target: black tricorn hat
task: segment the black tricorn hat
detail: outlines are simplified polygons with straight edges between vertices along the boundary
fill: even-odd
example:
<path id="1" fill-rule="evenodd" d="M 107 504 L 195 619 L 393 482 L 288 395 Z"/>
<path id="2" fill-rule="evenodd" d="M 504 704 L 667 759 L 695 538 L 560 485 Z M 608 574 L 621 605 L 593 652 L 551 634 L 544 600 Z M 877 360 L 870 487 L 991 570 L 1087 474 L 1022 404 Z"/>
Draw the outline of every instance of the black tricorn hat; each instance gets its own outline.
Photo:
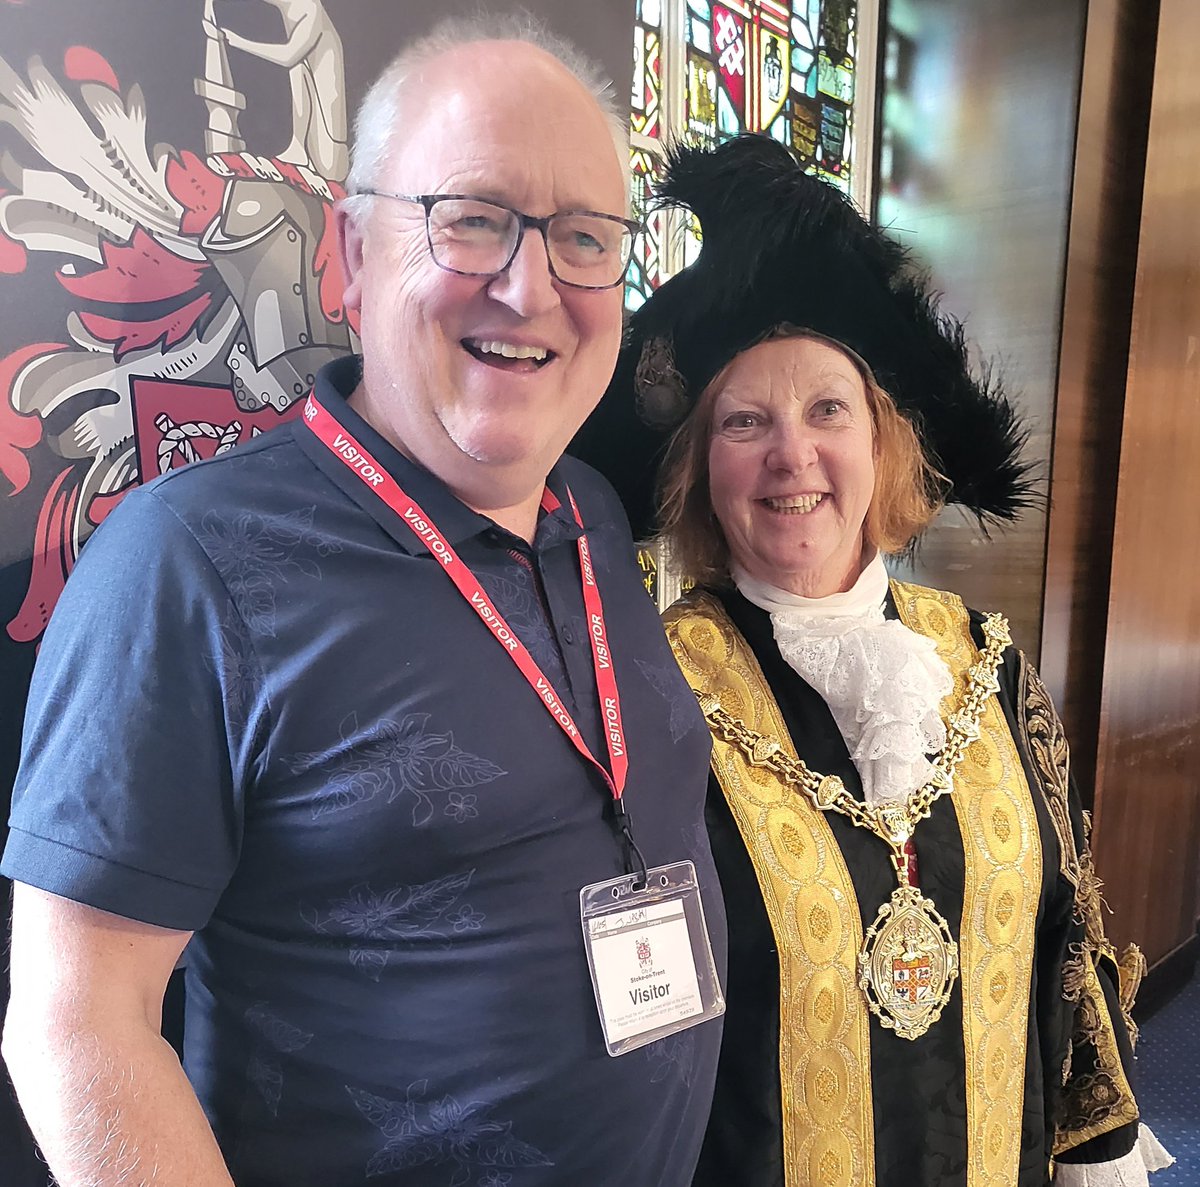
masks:
<path id="1" fill-rule="evenodd" d="M 729 361 L 783 324 L 807 329 L 842 344 L 859 356 L 915 427 L 931 463 L 947 479 L 946 499 L 971 511 L 985 528 L 990 520 L 1012 520 L 1033 501 L 1030 466 L 1020 456 L 1027 434 L 992 373 L 972 374 L 962 325 L 940 311 L 924 273 L 913 265 L 905 248 L 866 221 L 839 189 L 803 171 L 787 148 L 767 136 L 744 134 L 711 149 L 673 146 L 656 204 L 687 206 L 701 222 L 702 245 L 698 260 L 663 284 L 630 318 L 614 377 L 600 404 L 568 450 L 600 470 L 617 487 L 638 539 L 651 533 L 656 472 L 672 428 L 683 420 L 709 382 Z"/>

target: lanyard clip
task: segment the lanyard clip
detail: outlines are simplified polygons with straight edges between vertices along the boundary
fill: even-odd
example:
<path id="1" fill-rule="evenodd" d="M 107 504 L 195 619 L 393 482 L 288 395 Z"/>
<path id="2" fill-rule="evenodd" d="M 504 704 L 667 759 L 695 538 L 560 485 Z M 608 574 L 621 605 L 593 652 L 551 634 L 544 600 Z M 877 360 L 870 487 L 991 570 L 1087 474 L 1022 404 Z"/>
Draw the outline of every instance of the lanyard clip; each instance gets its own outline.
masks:
<path id="1" fill-rule="evenodd" d="M 634 857 L 637 862 L 637 875 L 632 887 L 633 891 L 643 891 L 648 884 L 648 878 L 646 862 L 633 836 L 631 816 L 626 809 L 623 798 L 613 799 L 614 820 L 620 835 L 624 859 L 625 875 L 635 875 Z"/>

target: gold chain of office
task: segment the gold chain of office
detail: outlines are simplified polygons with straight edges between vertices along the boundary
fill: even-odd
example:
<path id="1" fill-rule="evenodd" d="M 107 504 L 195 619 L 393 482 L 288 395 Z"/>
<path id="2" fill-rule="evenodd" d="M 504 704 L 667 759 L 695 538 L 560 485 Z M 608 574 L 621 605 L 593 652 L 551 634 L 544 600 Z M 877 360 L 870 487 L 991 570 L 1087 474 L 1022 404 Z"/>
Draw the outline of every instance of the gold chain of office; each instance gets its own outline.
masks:
<path id="1" fill-rule="evenodd" d="M 947 742 L 932 761 L 934 775 L 903 802 L 869 806 L 850 795 L 840 777 L 815 773 L 801 760 L 788 757 L 778 741 L 757 732 L 721 708 L 719 697 L 712 693 L 698 694 L 700 705 L 716 736 L 738 748 L 752 765 L 769 770 L 789 786 L 805 795 L 819 811 L 837 811 L 886 842 L 899 885 L 867 931 L 858 958 L 859 983 L 870 1009 L 883 1026 L 910 1041 L 923 1035 L 941 1014 L 958 974 L 958 949 L 947 922 L 909 879 L 907 845 L 920 821 L 929 817 L 935 801 L 952 790 L 953 776 L 970 743 L 980 736 L 979 722 L 987 700 L 1000 688 L 996 673 L 1011 639 L 1005 618 L 992 613 L 984 621 L 985 648 L 969 668 L 963 699 L 946 720 Z"/>
<path id="2" fill-rule="evenodd" d="M 945 721 L 947 741 L 932 761 L 935 773 L 904 802 L 875 806 L 860 802 L 848 792 L 840 776 L 815 773 L 800 759 L 791 759 L 777 741 L 753 730 L 721 707 L 719 697 L 713 694 L 698 694 L 702 711 L 722 740 L 736 745 L 753 765 L 765 768 L 802 793 L 821 811 L 835 810 L 847 817 L 856 825 L 872 831 L 891 846 L 902 845 L 910 838 L 918 822 L 929 816 L 934 802 L 952 789 L 953 775 L 969 744 L 979 736 L 979 720 L 988 698 L 1000 689 L 996 674 L 1011 639 L 1007 622 L 1000 614 L 989 614 L 982 627 L 987 642 L 976 663 L 968 669 L 966 688 L 960 705 Z"/>

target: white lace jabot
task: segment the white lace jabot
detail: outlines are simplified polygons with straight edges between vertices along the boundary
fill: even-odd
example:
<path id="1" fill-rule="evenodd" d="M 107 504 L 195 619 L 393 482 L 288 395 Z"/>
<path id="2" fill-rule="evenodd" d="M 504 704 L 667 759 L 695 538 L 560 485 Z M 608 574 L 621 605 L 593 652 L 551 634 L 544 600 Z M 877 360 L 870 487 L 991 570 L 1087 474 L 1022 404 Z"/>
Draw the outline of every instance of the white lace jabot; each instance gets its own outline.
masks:
<path id="1" fill-rule="evenodd" d="M 903 800 L 929 780 L 934 770 L 926 756 L 943 748 L 947 736 L 940 712 L 941 701 L 953 689 L 953 680 L 933 641 L 884 616 L 888 579 L 881 555 L 875 554 L 849 591 L 815 599 L 798 596 L 755 579 L 735 565 L 732 577 L 743 597 L 770 613 L 775 640 L 785 661 L 824 698 L 860 775 L 867 803 Z"/>

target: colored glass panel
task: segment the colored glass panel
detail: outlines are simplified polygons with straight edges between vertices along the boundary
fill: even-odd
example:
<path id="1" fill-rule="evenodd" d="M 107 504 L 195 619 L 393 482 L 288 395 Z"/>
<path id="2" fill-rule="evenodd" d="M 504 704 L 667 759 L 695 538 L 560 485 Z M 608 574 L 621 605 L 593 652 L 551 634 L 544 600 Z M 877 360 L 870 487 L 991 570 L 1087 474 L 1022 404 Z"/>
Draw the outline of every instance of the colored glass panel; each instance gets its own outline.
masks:
<path id="1" fill-rule="evenodd" d="M 820 140 L 820 106 L 811 100 L 805 99 L 793 102 L 791 116 L 791 145 L 804 166 L 810 169 L 816 166 L 818 159 L 818 147 Z"/>
<path id="2" fill-rule="evenodd" d="M 689 53 L 688 62 L 687 101 L 687 130 L 704 142 L 715 142 L 717 133 L 717 73 L 711 63 L 698 55 Z"/>
<path id="3" fill-rule="evenodd" d="M 821 173 L 840 176 L 844 173 L 848 173 L 847 161 L 848 153 L 848 118 L 846 109 L 836 104 L 827 102 L 822 104 L 820 126 L 820 142 L 818 152 Z"/>
<path id="4" fill-rule="evenodd" d="M 820 44 L 828 53 L 831 59 L 838 61 L 848 58 L 851 52 L 851 43 L 854 14 L 854 0 L 823 0 L 820 10 L 819 29 Z"/>
<path id="5" fill-rule="evenodd" d="M 793 45 L 813 52 L 816 47 L 814 31 L 815 24 L 806 17 L 795 14 L 792 19 L 790 28 Z"/>
<path id="6" fill-rule="evenodd" d="M 853 103 L 854 79 L 852 70 L 847 68 L 844 62 L 835 64 L 823 51 L 818 60 L 818 78 L 817 87 L 820 92 L 833 98 L 848 106 Z"/>
<path id="7" fill-rule="evenodd" d="M 656 154 L 635 148 L 631 153 L 631 210 L 635 218 L 643 221 L 644 229 L 635 239 L 625 286 L 625 305 L 632 310 L 638 308 L 663 280 L 663 248 L 666 230 L 666 213 L 659 211 L 649 213 L 654 184 L 661 170 L 661 163 Z"/>
<path id="8" fill-rule="evenodd" d="M 857 5 L 854 0 L 637 0 L 640 33 L 635 38 L 635 90 L 632 107 L 633 129 L 653 139 L 680 134 L 693 143 L 713 144 L 745 131 L 762 131 L 792 148 L 807 171 L 820 175 L 844 190 L 849 190 L 856 72 Z M 699 231 L 692 216 L 682 212 L 670 216 L 657 214 L 636 248 L 626 298 L 636 308 L 667 274 L 694 262 L 699 249 Z M 679 64 L 685 76 L 671 84 L 682 110 L 665 110 L 662 39 L 677 27 L 685 43 Z M 635 180 L 635 209 L 639 191 L 658 164 L 657 152 Z M 665 20 L 669 11 L 678 24 Z"/>
<path id="9" fill-rule="evenodd" d="M 662 0 L 638 0 L 636 7 L 636 18 L 639 23 L 657 28 L 661 27 L 662 7 Z"/>
<path id="10" fill-rule="evenodd" d="M 811 50 L 794 46 L 792 50 L 792 76 L 791 81 L 792 89 L 798 94 L 807 96 L 809 79 L 815 60 L 815 53 Z"/>
<path id="11" fill-rule="evenodd" d="M 759 106 L 758 126 L 765 128 L 770 127 L 780 113 L 786 100 L 790 84 L 790 56 L 787 46 L 782 37 L 773 32 L 763 31 L 759 38 L 758 64 L 759 74 L 758 84 Z"/>
<path id="12" fill-rule="evenodd" d="M 733 114 L 731 120 L 721 128 L 732 135 L 741 129 L 740 118 L 745 110 L 747 42 L 745 24 L 741 17 L 723 5 L 713 5 L 713 38 L 722 88 Z"/>
<path id="13" fill-rule="evenodd" d="M 724 86 L 719 86 L 717 97 L 717 119 L 718 131 L 722 140 L 737 135 L 740 131 L 745 130 L 739 119 L 739 114 Z"/>
<path id="14" fill-rule="evenodd" d="M 661 54 L 658 34 L 640 25 L 634 25 L 634 69 L 631 108 L 631 127 L 633 131 L 649 137 L 658 137 L 660 133 L 659 122 L 662 86 Z"/>
<path id="15" fill-rule="evenodd" d="M 695 262 L 699 254 L 701 243 L 701 231 L 699 221 L 691 211 L 683 211 L 683 232 L 681 240 L 682 250 L 682 266 L 686 267 Z"/>

